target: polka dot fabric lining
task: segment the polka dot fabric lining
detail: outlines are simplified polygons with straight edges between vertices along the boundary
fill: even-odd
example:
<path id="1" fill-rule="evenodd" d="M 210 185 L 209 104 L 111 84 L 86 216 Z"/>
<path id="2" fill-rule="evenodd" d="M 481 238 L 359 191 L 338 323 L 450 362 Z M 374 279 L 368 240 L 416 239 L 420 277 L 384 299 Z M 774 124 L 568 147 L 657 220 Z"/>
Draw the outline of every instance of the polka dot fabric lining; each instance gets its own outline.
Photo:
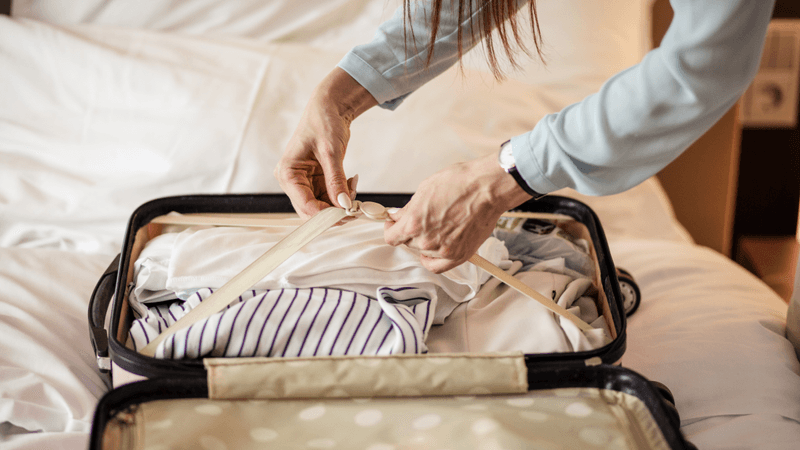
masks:
<path id="1" fill-rule="evenodd" d="M 484 397 L 467 396 L 457 397 L 401 399 L 271 400 L 226 401 L 202 399 L 157 401 L 141 404 L 135 414 L 141 448 L 148 450 L 179 448 L 214 450 L 262 448 L 303 449 L 347 449 L 386 450 L 408 448 L 444 449 L 477 448 L 507 449 L 598 448 L 629 449 L 667 449 L 667 445 L 645 406 L 635 397 L 619 392 L 586 388 L 535 391 L 527 394 Z"/>

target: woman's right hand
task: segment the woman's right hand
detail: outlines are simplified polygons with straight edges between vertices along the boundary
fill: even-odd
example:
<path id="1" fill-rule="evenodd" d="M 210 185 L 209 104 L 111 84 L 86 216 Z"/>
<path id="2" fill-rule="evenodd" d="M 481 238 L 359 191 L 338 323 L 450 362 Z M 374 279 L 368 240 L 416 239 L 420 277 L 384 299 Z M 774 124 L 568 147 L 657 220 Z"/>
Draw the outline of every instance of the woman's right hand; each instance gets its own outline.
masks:
<path id="1" fill-rule="evenodd" d="M 321 210 L 331 206 L 340 206 L 337 198 L 342 193 L 350 197 L 347 178 L 343 168 L 343 161 L 350 135 L 350 125 L 357 116 L 378 103 L 372 95 L 343 70 L 336 67 L 317 87 L 303 113 L 299 124 L 289 141 L 282 157 L 273 172 L 284 192 L 288 195 L 296 212 L 303 218 L 310 218 Z"/>

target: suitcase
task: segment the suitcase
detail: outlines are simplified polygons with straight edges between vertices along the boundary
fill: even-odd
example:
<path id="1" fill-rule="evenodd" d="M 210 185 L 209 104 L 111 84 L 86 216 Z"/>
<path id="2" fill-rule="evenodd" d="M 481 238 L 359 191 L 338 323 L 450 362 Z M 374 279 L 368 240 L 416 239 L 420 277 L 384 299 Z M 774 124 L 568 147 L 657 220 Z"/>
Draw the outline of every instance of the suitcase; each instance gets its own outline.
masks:
<path id="1" fill-rule="evenodd" d="M 591 351 L 541 354 L 429 354 L 417 355 L 305 358 L 205 358 L 201 360 L 164 360 L 143 356 L 125 345 L 132 314 L 127 303 L 134 262 L 145 242 L 162 232 L 153 219 L 171 212 L 245 215 L 276 214 L 284 217 L 293 210 L 287 196 L 268 195 L 199 195 L 162 198 L 144 204 L 131 215 L 121 253 L 99 280 L 89 306 L 90 335 L 100 371 L 108 376 L 108 384 L 115 387 L 98 403 L 91 439 L 91 448 L 236 448 L 429 448 L 576 448 L 596 446 L 611 448 L 693 448 L 679 432 L 679 419 L 667 388 L 649 381 L 634 372 L 615 365 L 625 351 L 625 312 L 616 271 L 599 220 L 589 207 L 571 198 L 552 196 L 525 203 L 514 211 L 542 213 L 564 217 L 559 225 L 591 243 L 591 253 L 595 260 L 599 307 L 613 339 L 605 346 Z M 405 194 L 359 194 L 360 201 L 373 201 L 388 207 L 402 207 L 411 197 Z"/>

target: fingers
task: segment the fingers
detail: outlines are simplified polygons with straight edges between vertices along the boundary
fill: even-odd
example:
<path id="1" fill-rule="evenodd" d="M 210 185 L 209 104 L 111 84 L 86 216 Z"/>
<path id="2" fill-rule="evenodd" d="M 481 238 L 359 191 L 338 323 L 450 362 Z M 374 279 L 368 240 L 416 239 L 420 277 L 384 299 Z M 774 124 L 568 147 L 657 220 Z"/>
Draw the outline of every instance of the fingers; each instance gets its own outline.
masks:
<path id="1" fill-rule="evenodd" d="M 324 173 L 308 168 L 309 164 L 298 164 L 299 167 L 283 167 L 280 163 L 275 169 L 274 174 L 282 188 L 289 198 L 296 212 L 303 218 L 310 218 L 321 210 L 331 206 L 338 206 L 346 209 L 350 208 L 355 197 L 358 176 L 345 180 L 340 186 L 337 180 L 330 183 L 331 179 L 336 180 L 345 176 L 341 170 L 341 164 L 337 164 L 340 168 L 337 173 L 329 177 Z M 333 184 L 334 188 L 329 187 Z"/>
<path id="2" fill-rule="evenodd" d="M 406 208 L 390 208 L 386 210 L 389 217 L 384 226 L 384 238 L 387 244 L 394 246 L 404 245 L 419 252 L 421 265 L 435 274 L 439 274 L 463 264 L 472 254 L 456 256 L 451 248 L 432 242 L 428 242 L 417 233 L 407 233 L 409 225 L 403 219 L 407 213 Z"/>
<path id="3" fill-rule="evenodd" d="M 299 216 L 303 219 L 308 219 L 314 216 L 322 210 L 330 207 L 331 205 L 325 202 L 319 200 L 313 197 L 307 200 L 290 197 L 292 205 Z"/>
<path id="4" fill-rule="evenodd" d="M 321 210 L 329 206 L 327 203 L 319 199 L 315 196 L 312 182 L 313 176 L 309 174 L 307 170 L 294 168 L 290 166 L 286 168 L 283 164 L 279 164 L 274 171 L 274 175 L 291 202 L 293 207 L 300 217 L 306 219 L 311 217 Z"/>
<path id="5" fill-rule="evenodd" d="M 384 238 L 387 244 L 394 246 L 405 245 L 420 252 L 419 254 L 434 258 L 443 256 L 438 252 L 441 248 L 440 243 L 436 241 L 429 236 L 423 234 L 423 230 L 418 221 L 415 221 L 413 215 L 408 209 L 408 205 L 402 209 L 392 208 L 387 211 L 388 219 L 384 225 Z"/>
<path id="6" fill-rule="evenodd" d="M 288 151 L 274 170 L 274 175 L 284 191 L 290 199 L 295 210 L 302 218 L 310 218 L 321 210 L 331 206 L 339 206 L 346 209 L 350 206 L 356 191 L 347 187 L 357 185 L 357 177 L 347 180 L 344 175 L 341 159 L 335 162 L 336 156 L 329 156 L 324 164 L 337 169 L 331 169 L 334 173 L 329 176 L 320 160 L 313 154 L 302 153 L 294 149 L 300 156 L 290 155 Z"/>
<path id="7" fill-rule="evenodd" d="M 390 207 L 386 209 L 387 217 L 385 228 L 392 225 L 401 219 L 403 212 L 403 208 Z"/>
<path id="8" fill-rule="evenodd" d="M 356 197 L 356 187 L 358 179 L 357 173 L 355 176 L 347 180 L 347 184 L 349 193 L 345 192 L 341 192 L 336 195 L 337 203 L 344 209 L 350 210 Z"/>
<path id="9" fill-rule="evenodd" d="M 405 244 L 412 238 L 408 236 L 402 231 L 402 227 L 397 224 L 403 217 L 405 208 L 400 209 L 396 208 L 389 208 L 387 211 L 388 218 L 384 224 L 384 238 L 387 244 L 394 246 L 397 246 Z"/>
<path id="10" fill-rule="evenodd" d="M 345 174 L 343 166 L 343 161 L 344 151 L 320 152 L 319 160 L 324 176 L 326 190 L 329 198 L 334 202 L 334 206 L 338 206 L 347 209 L 349 205 L 343 204 L 339 200 L 342 193 L 346 199 L 350 199 L 349 181 Z"/>
<path id="11" fill-rule="evenodd" d="M 428 270 L 436 274 L 440 274 L 456 267 L 464 263 L 467 260 L 454 260 L 442 258 L 437 258 L 421 255 L 420 260 L 423 266 Z"/>
<path id="12" fill-rule="evenodd" d="M 350 192 L 350 200 L 353 201 L 356 199 L 357 186 L 359 178 L 358 174 L 355 174 L 353 177 L 348 180 L 348 184 Z"/>

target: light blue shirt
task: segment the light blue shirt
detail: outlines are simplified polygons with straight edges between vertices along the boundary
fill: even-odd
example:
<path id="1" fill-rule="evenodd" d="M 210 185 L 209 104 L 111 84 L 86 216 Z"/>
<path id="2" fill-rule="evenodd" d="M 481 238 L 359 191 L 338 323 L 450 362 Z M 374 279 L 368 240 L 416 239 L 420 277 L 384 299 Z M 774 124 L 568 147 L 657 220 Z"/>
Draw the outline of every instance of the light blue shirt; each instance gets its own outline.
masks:
<path id="1" fill-rule="evenodd" d="M 764 41 L 775 0 L 671 0 L 674 18 L 659 47 L 649 52 L 642 61 L 610 78 L 598 92 L 577 103 L 544 117 L 531 131 L 511 139 L 518 170 L 531 188 L 543 194 L 568 186 L 587 195 L 607 195 L 627 190 L 658 172 L 703 134 L 735 104 L 757 72 Z M 425 68 L 430 28 L 426 20 L 430 6 L 428 2 L 412 2 L 409 41 L 405 41 L 403 13 L 399 9 L 392 18 L 380 26 L 372 42 L 355 47 L 338 65 L 369 91 L 383 108 L 394 109 L 413 91 L 457 63 L 457 20 L 451 13 L 450 0 L 446 0 L 430 67 Z M 799 264 L 787 321 L 787 335 L 800 356 L 800 268 Z M 464 31 L 464 51 L 474 46 L 469 32 Z M 518 8 L 528 1 L 518 0 Z"/>
<path id="2" fill-rule="evenodd" d="M 672 0 L 674 19 L 659 47 L 649 52 L 641 62 L 609 79 L 597 93 L 544 118 L 529 132 L 512 138 L 513 151 L 518 169 L 531 188 L 542 194 L 569 186 L 587 195 L 604 195 L 624 191 L 640 183 L 663 168 L 703 134 L 732 107 L 747 87 L 757 71 L 768 25 L 774 4 L 774 0 Z M 383 107 L 393 109 L 410 93 L 457 62 L 457 23 L 446 0 L 431 66 L 425 69 L 430 28 L 426 22 L 428 2 L 412 2 L 413 34 L 406 45 L 402 9 L 380 27 L 372 42 L 356 47 L 338 64 L 371 93 Z M 465 30 L 465 50 L 474 46 Z"/>

